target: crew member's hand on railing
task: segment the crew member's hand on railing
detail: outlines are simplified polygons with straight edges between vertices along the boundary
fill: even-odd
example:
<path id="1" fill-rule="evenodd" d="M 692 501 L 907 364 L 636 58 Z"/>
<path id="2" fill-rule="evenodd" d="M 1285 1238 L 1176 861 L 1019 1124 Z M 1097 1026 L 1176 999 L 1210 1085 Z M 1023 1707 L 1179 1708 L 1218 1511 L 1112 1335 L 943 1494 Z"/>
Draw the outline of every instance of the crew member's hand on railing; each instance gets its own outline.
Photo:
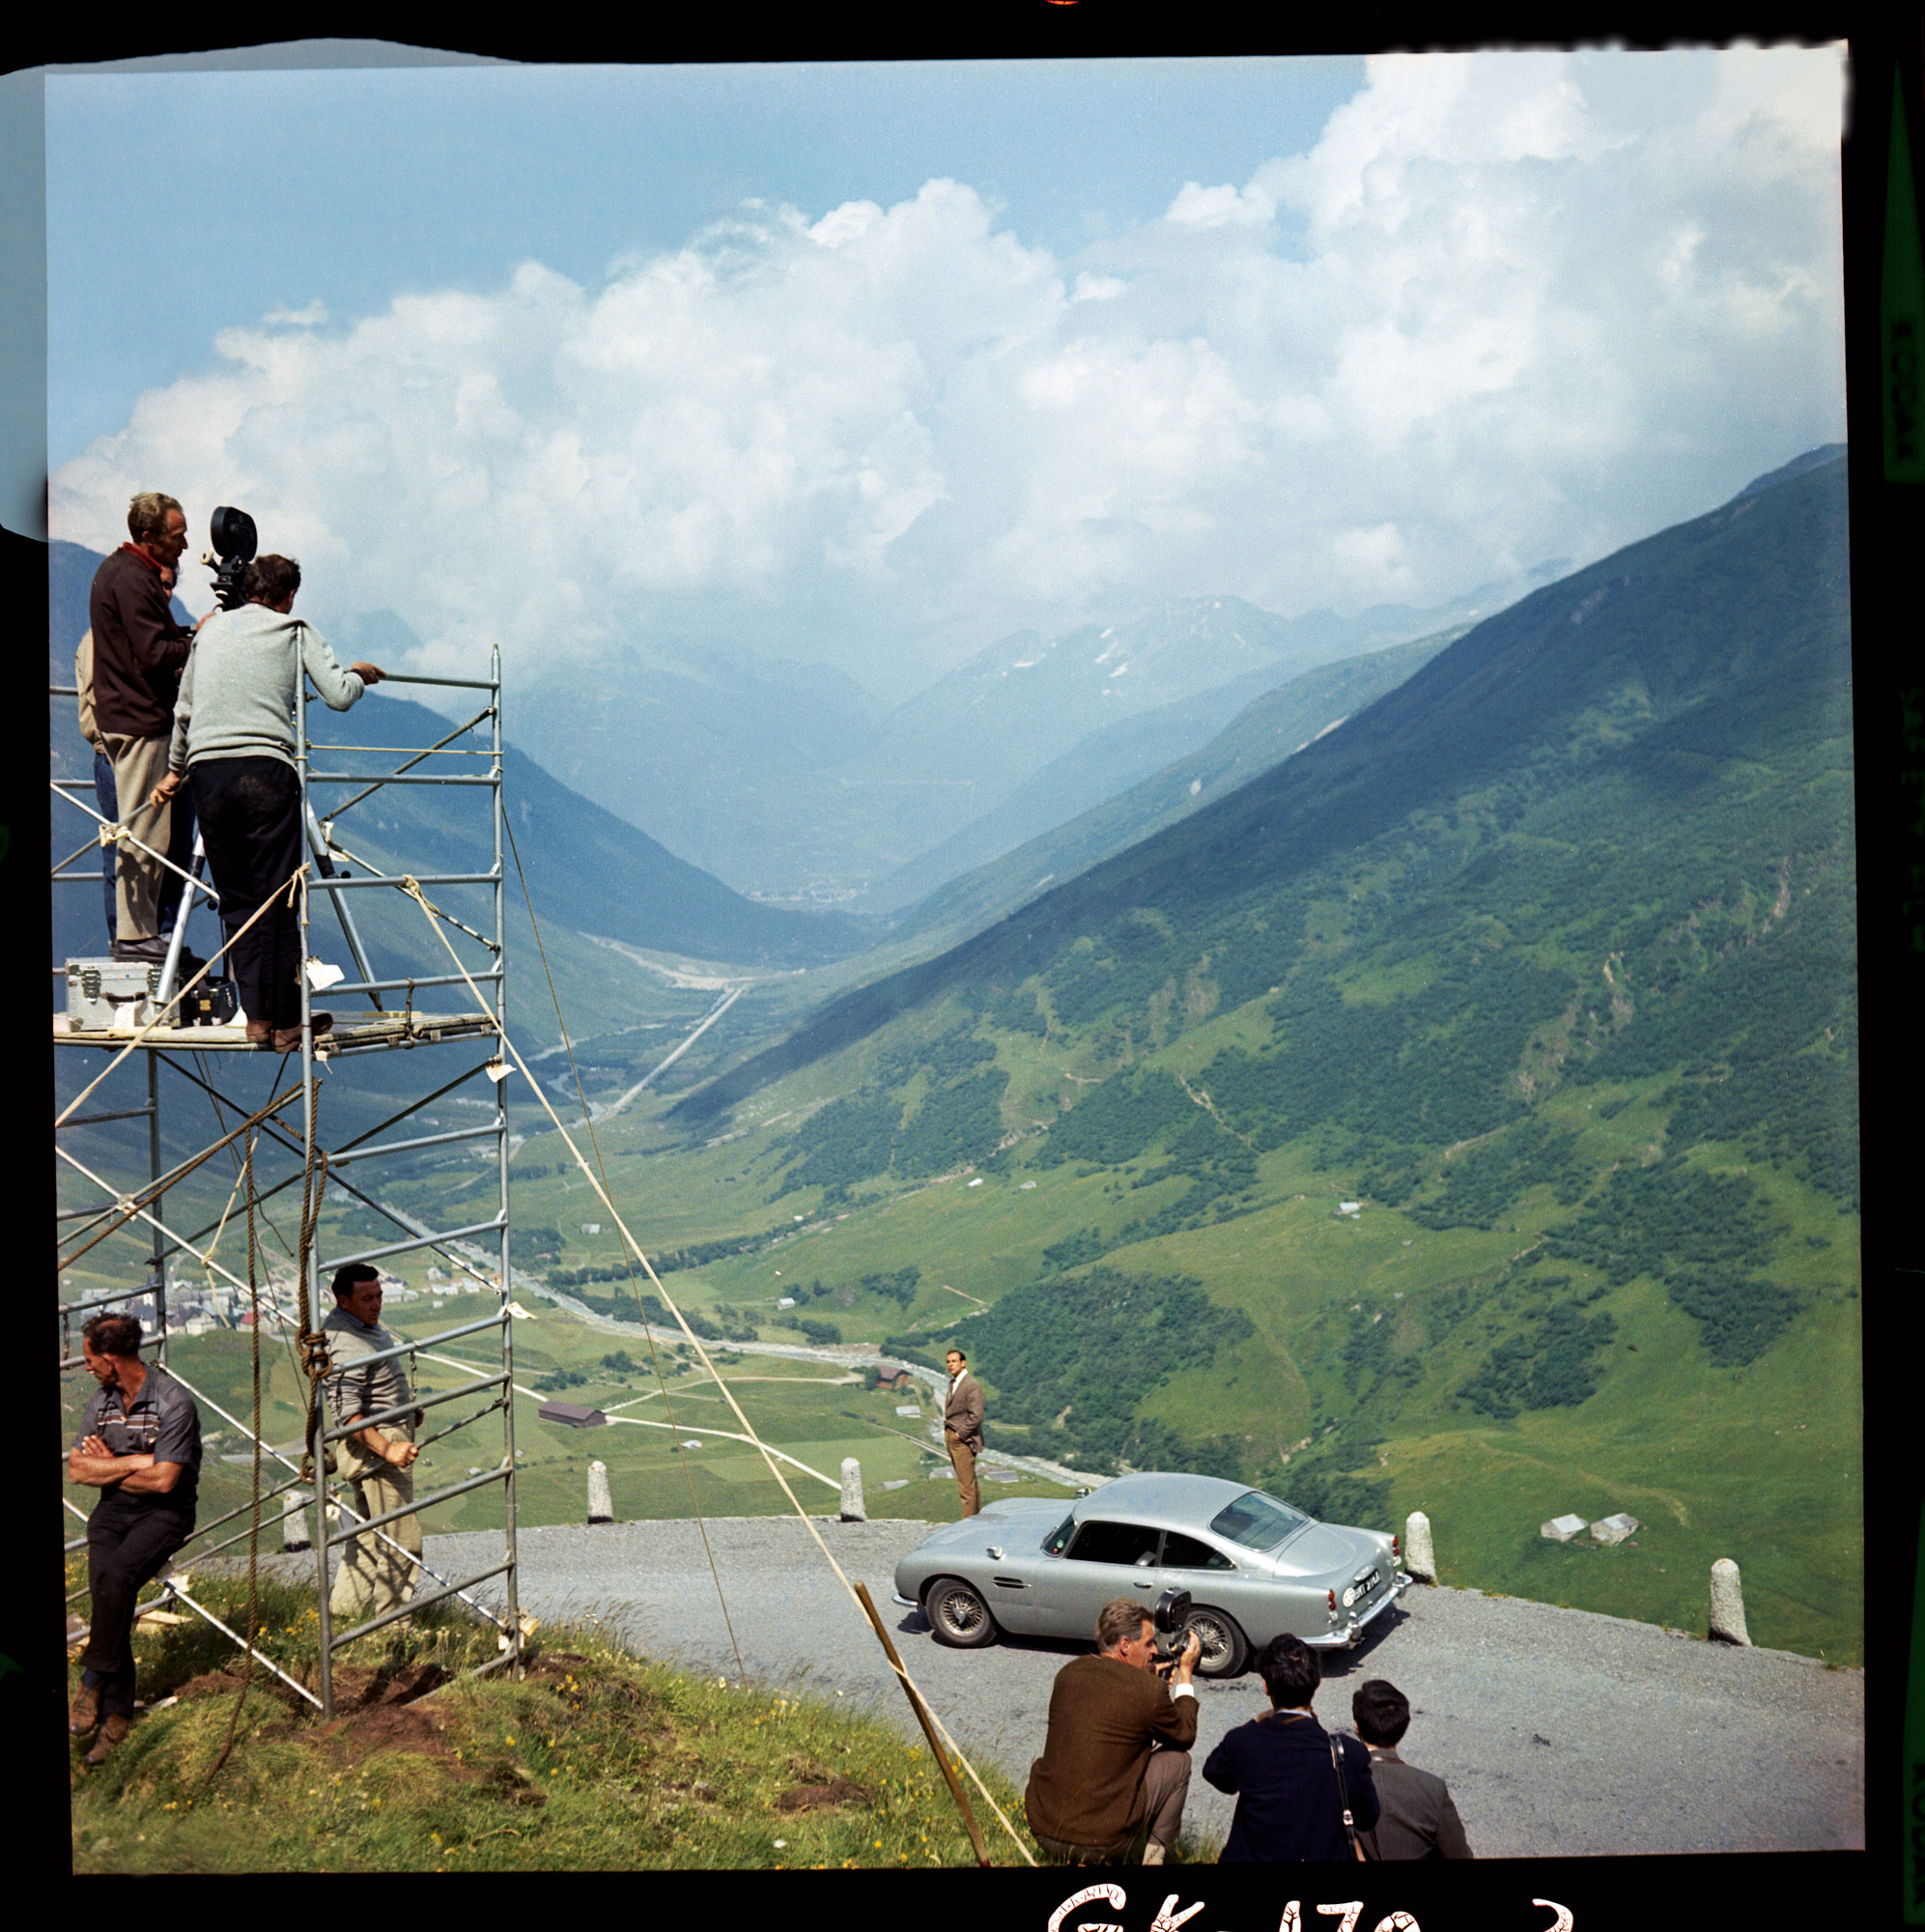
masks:
<path id="1" fill-rule="evenodd" d="M 347 668 L 361 678 L 364 685 L 374 685 L 382 681 L 386 674 L 378 667 L 368 663 L 355 661 Z"/>

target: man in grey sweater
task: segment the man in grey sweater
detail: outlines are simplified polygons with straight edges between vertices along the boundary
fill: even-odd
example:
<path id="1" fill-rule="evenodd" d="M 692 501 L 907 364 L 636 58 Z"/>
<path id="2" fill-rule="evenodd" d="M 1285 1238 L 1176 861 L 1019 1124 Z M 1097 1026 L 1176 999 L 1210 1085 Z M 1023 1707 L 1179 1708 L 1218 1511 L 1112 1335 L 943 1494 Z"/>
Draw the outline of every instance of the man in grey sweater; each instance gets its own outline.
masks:
<path id="1" fill-rule="evenodd" d="M 254 559 L 244 579 L 244 605 L 212 614 L 203 626 L 182 677 L 166 776 L 153 793 L 156 805 L 167 803 L 187 780 L 229 941 L 228 962 L 247 1019 L 247 1038 L 286 1054 L 300 1045 L 299 933 L 289 883 L 305 863 L 294 721 L 304 670 L 331 709 L 346 711 L 383 674 L 376 666 L 355 662 L 344 672 L 324 638 L 290 612 L 301 577 L 296 560 L 270 554 Z M 332 1016 L 316 1013 L 314 1031 L 326 1031 Z M 265 905 L 269 907 L 244 934 L 233 937 Z"/>

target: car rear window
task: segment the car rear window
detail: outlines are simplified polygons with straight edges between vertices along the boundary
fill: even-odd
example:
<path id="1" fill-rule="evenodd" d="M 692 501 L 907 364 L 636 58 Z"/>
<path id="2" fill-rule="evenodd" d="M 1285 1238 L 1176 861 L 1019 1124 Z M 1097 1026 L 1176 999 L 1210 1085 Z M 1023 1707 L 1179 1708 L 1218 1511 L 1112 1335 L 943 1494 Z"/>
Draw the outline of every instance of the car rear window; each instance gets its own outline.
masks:
<path id="1" fill-rule="evenodd" d="M 1207 1525 L 1213 1533 L 1240 1546 L 1261 1551 L 1271 1550 L 1312 1520 L 1310 1517 L 1261 1492 L 1252 1491 L 1223 1509 Z"/>
<path id="2" fill-rule="evenodd" d="M 1232 1570 L 1235 1566 L 1228 1555 L 1197 1539 L 1173 1531 L 1166 1532 L 1162 1561 L 1165 1568 Z"/>

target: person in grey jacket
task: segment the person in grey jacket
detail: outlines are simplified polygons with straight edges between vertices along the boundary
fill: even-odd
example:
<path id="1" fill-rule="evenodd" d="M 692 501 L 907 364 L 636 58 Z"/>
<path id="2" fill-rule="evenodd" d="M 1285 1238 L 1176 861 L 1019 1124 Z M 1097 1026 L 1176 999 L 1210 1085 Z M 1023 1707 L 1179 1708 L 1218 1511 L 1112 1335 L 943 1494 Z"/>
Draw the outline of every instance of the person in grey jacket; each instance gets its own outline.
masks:
<path id="1" fill-rule="evenodd" d="M 289 882 L 305 862 L 294 721 L 304 670 L 330 708 L 345 712 L 384 673 L 372 664 L 354 663 L 344 672 L 324 638 L 290 611 L 301 576 L 296 560 L 271 554 L 257 557 L 247 570 L 242 607 L 213 613 L 203 626 L 182 677 L 166 776 L 153 793 L 156 805 L 168 802 L 188 780 L 229 944 L 228 959 L 251 1040 L 286 1054 L 300 1045 L 299 933 Z M 312 1025 L 318 1034 L 331 1025 L 331 1015 L 316 1013 Z M 234 937 L 264 904 L 269 907 L 244 935 Z"/>
<path id="2" fill-rule="evenodd" d="M 1367 1680 L 1353 1692 L 1352 1709 L 1357 1734 L 1370 1752 L 1372 1776 L 1382 1807 L 1375 1826 L 1358 1834 L 1367 1858 L 1373 1860 L 1469 1859 L 1473 1857 L 1462 1823 L 1443 1778 L 1402 1761 L 1395 1747 L 1407 1731 L 1411 1714 L 1408 1699 L 1386 1680 Z"/>

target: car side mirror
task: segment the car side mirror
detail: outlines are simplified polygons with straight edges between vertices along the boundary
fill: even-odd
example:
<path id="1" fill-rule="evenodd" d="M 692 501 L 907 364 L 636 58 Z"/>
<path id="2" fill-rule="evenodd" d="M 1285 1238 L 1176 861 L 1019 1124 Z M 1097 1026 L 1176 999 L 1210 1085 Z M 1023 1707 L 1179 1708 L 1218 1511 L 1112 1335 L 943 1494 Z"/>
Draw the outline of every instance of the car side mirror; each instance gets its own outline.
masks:
<path id="1" fill-rule="evenodd" d="M 1000 1546 L 991 1545 L 986 1548 L 986 1553 L 994 1560 L 1000 1561 L 1004 1559 L 1005 1551 Z"/>

